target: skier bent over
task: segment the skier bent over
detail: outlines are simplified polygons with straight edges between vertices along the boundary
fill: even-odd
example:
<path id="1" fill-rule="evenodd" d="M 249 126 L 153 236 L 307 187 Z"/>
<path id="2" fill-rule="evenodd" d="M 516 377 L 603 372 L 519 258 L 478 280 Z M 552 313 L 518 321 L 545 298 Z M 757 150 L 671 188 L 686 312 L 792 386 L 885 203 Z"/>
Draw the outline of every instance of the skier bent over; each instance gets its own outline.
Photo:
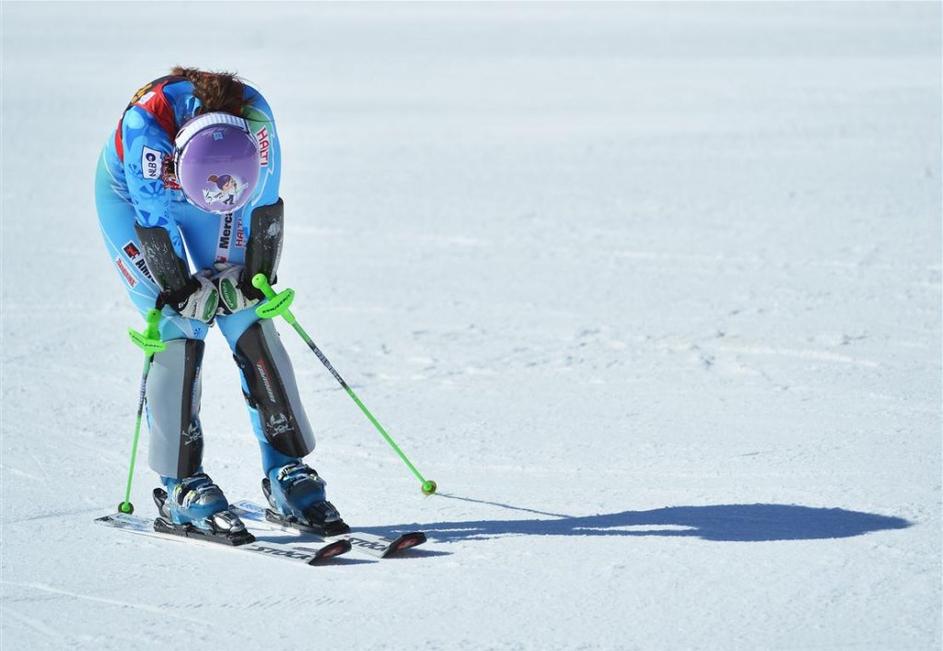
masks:
<path id="1" fill-rule="evenodd" d="M 153 490 L 163 528 L 235 544 L 252 540 L 221 490 L 202 469 L 203 433 L 200 421 L 201 367 L 206 332 L 216 322 L 228 342 L 241 373 L 242 387 L 251 423 L 261 449 L 264 493 L 273 511 L 284 520 L 331 536 L 349 530 L 325 494 L 325 481 L 301 460 L 315 449 L 315 438 L 302 406 L 289 358 L 270 319 L 260 319 L 252 308 L 265 298 L 249 279 L 262 272 L 274 283 L 282 245 L 284 203 L 279 196 L 280 148 L 272 112 L 261 93 L 233 75 L 176 67 L 171 73 L 140 88 L 123 113 L 100 158 L 96 178 L 96 205 L 107 251 L 134 305 L 143 314 L 155 306 L 162 311 L 160 334 L 167 347 L 154 355 L 146 392 L 150 467 L 159 474 L 163 487 Z"/>

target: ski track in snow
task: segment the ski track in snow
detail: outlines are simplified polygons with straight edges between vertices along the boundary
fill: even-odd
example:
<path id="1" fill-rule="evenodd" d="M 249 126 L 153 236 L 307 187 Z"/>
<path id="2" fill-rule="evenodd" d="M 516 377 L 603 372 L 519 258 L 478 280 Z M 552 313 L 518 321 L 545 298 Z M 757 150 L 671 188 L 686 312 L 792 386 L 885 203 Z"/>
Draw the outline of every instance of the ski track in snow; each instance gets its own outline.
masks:
<path id="1" fill-rule="evenodd" d="M 310 648 L 403 649 L 933 649 L 941 647 L 941 48 L 939 3 L 489 4 L 242 4 L 220 5 L 188 4 L 186 22 L 156 3 L 3 3 L 2 442 L 0 521 L 0 647 L 5 649 Z M 115 532 L 92 523 L 122 499 L 142 360 L 124 333 L 141 325 L 103 248 L 92 196 L 93 169 L 102 146 L 132 91 L 177 63 L 238 71 L 263 89 L 277 116 L 283 146 L 286 237 L 279 278 L 298 292 L 293 311 L 358 394 L 441 492 L 429 499 L 291 329 L 280 324 L 320 446 L 311 459 L 346 519 L 372 533 L 426 529 L 428 544 L 382 563 L 346 557 L 315 568 Z M 231 499 L 260 499 L 258 452 L 245 418 L 237 372 L 221 337 L 212 332 L 203 366 L 206 467 Z M 153 513 L 145 431 L 131 500 L 141 514 Z"/>

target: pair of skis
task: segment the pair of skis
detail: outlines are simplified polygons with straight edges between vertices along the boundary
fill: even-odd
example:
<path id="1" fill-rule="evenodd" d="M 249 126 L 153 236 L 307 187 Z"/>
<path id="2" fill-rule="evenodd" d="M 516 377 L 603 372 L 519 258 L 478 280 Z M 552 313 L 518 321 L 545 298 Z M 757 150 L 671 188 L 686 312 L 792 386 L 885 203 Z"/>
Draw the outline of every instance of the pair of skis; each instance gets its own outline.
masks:
<path id="1" fill-rule="evenodd" d="M 213 542 L 214 546 L 300 561 L 311 564 L 341 555 L 353 550 L 379 558 L 385 558 L 426 542 L 426 535 L 419 530 L 392 538 L 359 532 L 324 538 L 293 528 L 266 509 L 246 500 L 230 505 L 230 510 L 242 520 L 248 534 L 240 528 L 239 539 L 227 538 L 223 540 L 214 531 L 211 535 L 191 525 L 182 527 L 174 525 L 160 517 L 153 521 L 133 515 L 134 508 L 130 501 L 131 487 L 146 396 L 146 382 L 155 353 L 162 351 L 166 345 L 160 340 L 159 325 L 162 313 L 156 308 L 147 312 L 147 329 L 142 333 L 130 330 L 131 339 L 145 352 L 145 363 L 141 379 L 138 408 L 124 501 L 120 503 L 118 512 L 95 520 L 100 524 L 147 536 L 177 540 L 192 539 L 199 542 Z M 423 476 L 345 381 L 297 321 L 289 308 L 295 293 L 291 288 L 275 294 L 265 273 L 254 273 L 251 283 L 264 294 L 267 299 L 254 309 L 258 317 L 268 319 L 281 316 L 292 326 L 418 480 L 423 495 L 433 495 L 437 489 L 437 483 Z M 277 228 L 259 228 L 259 232 L 280 233 L 281 205 L 281 199 L 266 215 Z"/>
<path id="2" fill-rule="evenodd" d="M 239 516 L 255 540 L 238 546 L 229 546 L 210 541 L 194 532 L 194 536 L 188 536 L 186 531 L 157 530 L 154 520 L 119 512 L 96 519 L 96 523 L 141 535 L 168 540 L 184 540 L 188 539 L 214 547 L 238 551 L 311 565 L 315 565 L 352 551 L 380 559 L 390 557 L 426 542 L 426 535 L 418 530 L 393 537 L 389 537 L 355 531 L 339 536 L 327 538 L 304 532 L 271 520 L 266 515 L 266 509 L 250 501 L 244 500 L 231 505 L 231 511 Z"/>

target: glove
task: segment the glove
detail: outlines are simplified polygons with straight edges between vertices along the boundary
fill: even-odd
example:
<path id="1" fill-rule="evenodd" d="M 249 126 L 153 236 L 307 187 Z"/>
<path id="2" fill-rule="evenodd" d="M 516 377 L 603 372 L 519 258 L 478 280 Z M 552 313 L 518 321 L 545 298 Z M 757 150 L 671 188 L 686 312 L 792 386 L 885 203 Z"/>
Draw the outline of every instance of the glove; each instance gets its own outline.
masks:
<path id="1" fill-rule="evenodd" d="M 161 310 L 167 304 L 183 317 L 198 320 L 210 324 L 216 316 L 219 305 L 219 293 L 211 278 L 211 271 L 203 270 L 192 276 L 184 287 L 173 291 L 164 291 L 158 296 L 157 307 Z"/>
<path id="2" fill-rule="evenodd" d="M 260 291 L 249 283 L 245 277 L 245 266 L 227 263 L 216 263 L 213 267 L 217 270 L 213 280 L 217 288 L 220 299 L 219 304 L 219 313 L 225 315 L 232 314 L 256 305 L 263 296 Z"/>

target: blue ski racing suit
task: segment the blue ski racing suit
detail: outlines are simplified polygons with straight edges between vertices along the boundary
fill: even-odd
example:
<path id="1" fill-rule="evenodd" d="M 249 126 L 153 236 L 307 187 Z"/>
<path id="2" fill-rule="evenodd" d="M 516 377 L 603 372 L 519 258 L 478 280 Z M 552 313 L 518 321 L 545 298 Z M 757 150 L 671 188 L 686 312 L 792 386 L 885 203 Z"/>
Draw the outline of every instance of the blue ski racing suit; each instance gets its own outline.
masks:
<path id="1" fill-rule="evenodd" d="M 96 205 L 108 257 L 133 304 L 143 314 L 154 307 L 160 293 L 170 289 L 176 268 L 186 275 L 215 273 L 221 268 L 247 265 L 247 258 L 273 281 L 281 246 L 283 203 L 279 197 L 280 147 L 272 112 L 263 96 L 248 84 L 243 87 L 245 106 L 242 113 L 260 149 L 260 177 L 249 203 L 229 214 L 208 213 L 187 202 L 177 183 L 173 163 L 175 135 L 181 126 L 200 112 L 202 106 L 191 82 L 184 77 L 168 76 L 145 85 L 133 97 L 99 158 L 96 179 Z M 314 449 L 314 437 L 302 405 L 289 359 L 271 320 L 259 319 L 252 308 L 214 316 L 240 368 L 242 387 L 252 426 L 261 448 L 263 470 L 267 477 L 272 470 L 297 462 Z M 210 323 L 183 317 L 169 305 L 162 308 L 160 333 L 167 349 L 155 354 L 147 384 L 147 419 L 150 436 L 149 465 L 168 485 L 202 472 L 203 434 L 200 419 L 201 370 L 204 342 Z"/>

